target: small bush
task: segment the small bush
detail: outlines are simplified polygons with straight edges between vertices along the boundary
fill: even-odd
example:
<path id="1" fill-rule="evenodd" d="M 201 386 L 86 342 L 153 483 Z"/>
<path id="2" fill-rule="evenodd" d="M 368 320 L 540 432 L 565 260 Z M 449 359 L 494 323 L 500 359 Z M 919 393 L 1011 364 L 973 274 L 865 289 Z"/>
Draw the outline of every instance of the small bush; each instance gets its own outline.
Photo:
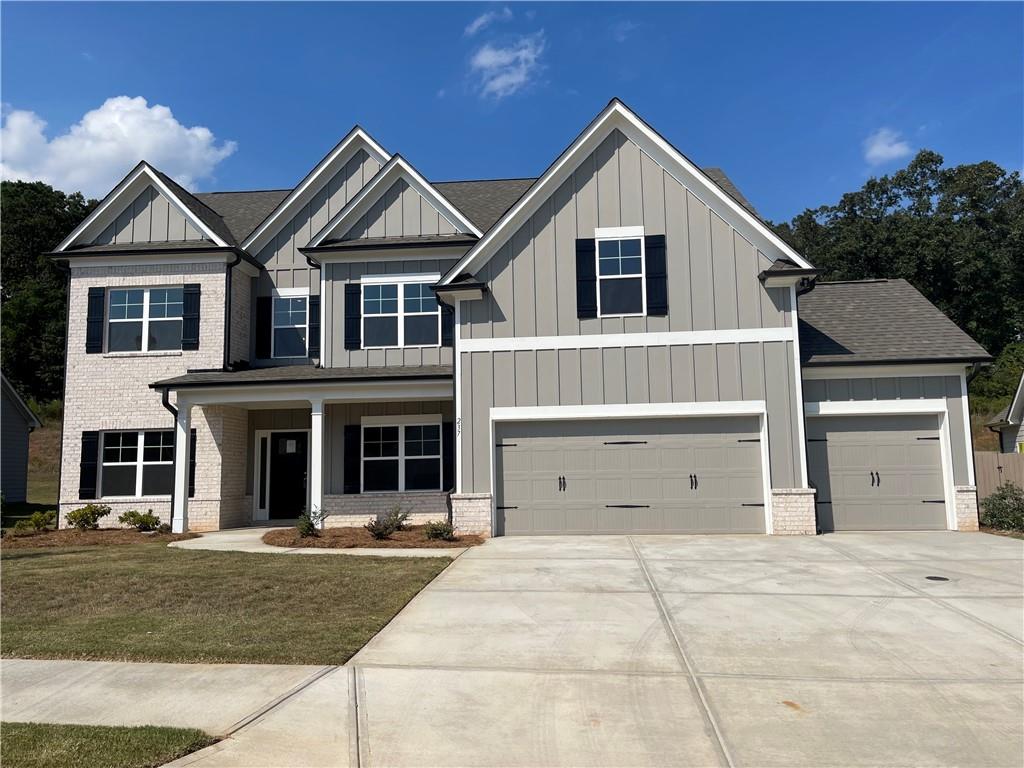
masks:
<path id="1" fill-rule="evenodd" d="M 394 532 L 406 530 L 406 521 L 409 516 L 409 512 L 402 512 L 400 508 L 396 506 L 382 517 L 380 517 L 365 524 L 365 528 L 376 540 L 387 540 Z"/>
<path id="2" fill-rule="evenodd" d="M 86 506 L 72 511 L 67 514 L 67 522 L 69 526 L 82 530 L 91 530 L 98 529 L 100 519 L 110 514 L 111 510 L 109 506 L 101 504 L 87 504 Z"/>
<path id="3" fill-rule="evenodd" d="M 131 527 L 141 532 L 157 531 L 161 524 L 160 518 L 153 514 L 152 510 L 142 513 L 135 510 L 129 510 L 118 517 L 118 523 Z"/>
<path id="4" fill-rule="evenodd" d="M 1001 530 L 1024 531 L 1024 490 L 1012 483 L 1003 483 L 990 495 L 981 502 L 981 510 L 980 521 L 982 525 Z"/>
<path id="5" fill-rule="evenodd" d="M 15 522 L 13 531 L 15 535 L 19 535 L 31 533 L 37 530 L 33 525 L 31 519 L 21 519 Z"/>
<path id="6" fill-rule="evenodd" d="M 43 531 L 50 527 L 55 525 L 57 516 L 54 510 L 34 511 L 28 521 L 34 530 L 39 531 Z"/>
<path id="7" fill-rule="evenodd" d="M 162 523 L 156 528 L 156 532 L 160 534 L 169 534 L 172 532 L 172 528 L 170 524 Z"/>
<path id="8" fill-rule="evenodd" d="M 457 540 L 453 524 L 447 521 L 430 521 L 425 525 L 424 532 L 427 539 L 436 540 L 453 541 Z"/>
<path id="9" fill-rule="evenodd" d="M 319 537 L 323 522 L 326 516 L 319 508 L 314 508 L 300 514 L 296 523 L 296 528 L 302 538 Z"/>
<path id="10" fill-rule="evenodd" d="M 406 522 L 409 516 L 409 512 L 402 512 L 399 506 L 395 506 L 384 517 L 385 523 L 390 526 L 393 532 L 407 530 Z"/>

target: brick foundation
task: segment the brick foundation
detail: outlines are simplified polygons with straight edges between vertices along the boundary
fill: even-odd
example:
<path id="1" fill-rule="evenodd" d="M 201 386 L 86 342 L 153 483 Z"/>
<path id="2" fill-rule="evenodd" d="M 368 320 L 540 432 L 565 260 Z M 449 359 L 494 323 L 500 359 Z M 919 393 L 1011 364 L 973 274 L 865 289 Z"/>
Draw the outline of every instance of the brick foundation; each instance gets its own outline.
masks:
<path id="1" fill-rule="evenodd" d="M 324 522 L 324 527 L 347 527 L 362 526 L 367 522 L 386 514 L 396 507 L 409 514 L 408 524 L 419 525 L 432 521 L 445 520 L 449 519 L 448 496 L 447 492 L 408 492 L 406 493 L 372 493 L 324 496 L 324 510 L 328 515 Z"/>
<path id="2" fill-rule="evenodd" d="M 979 531 L 979 523 L 977 490 L 975 486 L 955 486 L 955 506 L 957 531 Z"/>
<path id="3" fill-rule="evenodd" d="M 775 535 L 813 535 L 817 534 L 815 508 L 815 489 L 771 489 L 773 530 Z"/>
<path id="4" fill-rule="evenodd" d="M 490 494 L 453 494 L 451 496 L 452 521 L 457 533 L 472 533 L 491 536 L 491 506 L 492 498 Z"/>

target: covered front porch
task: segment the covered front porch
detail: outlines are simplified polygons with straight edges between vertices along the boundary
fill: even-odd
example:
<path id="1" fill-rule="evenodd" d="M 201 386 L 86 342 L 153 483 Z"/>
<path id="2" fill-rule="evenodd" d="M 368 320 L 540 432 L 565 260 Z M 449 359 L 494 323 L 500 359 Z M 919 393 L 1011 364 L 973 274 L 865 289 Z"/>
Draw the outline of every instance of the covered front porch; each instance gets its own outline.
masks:
<path id="1" fill-rule="evenodd" d="M 154 384 L 175 416 L 174 479 L 172 502 L 172 529 L 176 532 L 212 530 L 262 524 L 289 524 L 308 509 L 325 514 L 324 526 L 359 525 L 396 507 L 409 512 L 413 523 L 446 518 L 453 472 L 452 385 L 450 367 L 335 369 L 292 366 L 233 372 L 199 372 Z"/>

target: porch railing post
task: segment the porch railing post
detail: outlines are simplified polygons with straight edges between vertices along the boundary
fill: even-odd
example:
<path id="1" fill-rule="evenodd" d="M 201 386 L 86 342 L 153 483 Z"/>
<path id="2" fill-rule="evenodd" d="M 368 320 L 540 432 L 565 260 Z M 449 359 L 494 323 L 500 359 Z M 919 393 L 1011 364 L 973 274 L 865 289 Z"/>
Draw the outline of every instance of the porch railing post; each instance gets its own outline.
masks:
<path id="1" fill-rule="evenodd" d="M 324 425 L 323 399 L 311 399 L 310 462 L 310 509 L 323 513 L 323 459 Z"/>
<path id="2" fill-rule="evenodd" d="M 175 430 L 174 485 L 172 516 L 172 532 L 177 533 L 185 533 L 188 529 L 188 513 L 191 434 L 190 420 L 191 404 L 179 398 Z"/>

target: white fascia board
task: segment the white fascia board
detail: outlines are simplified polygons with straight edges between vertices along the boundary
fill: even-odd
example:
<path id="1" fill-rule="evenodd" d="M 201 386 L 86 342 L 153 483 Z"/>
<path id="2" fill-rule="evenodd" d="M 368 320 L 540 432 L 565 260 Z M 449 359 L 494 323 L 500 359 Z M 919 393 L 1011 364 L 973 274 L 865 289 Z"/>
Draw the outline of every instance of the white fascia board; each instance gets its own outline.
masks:
<path id="1" fill-rule="evenodd" d="M 115 205 L 124 198 L 128 198 L 125 204 L 130 203 L 147 186 L 152 185 L 165 197 L 177 211 L 211 242 L 220 247 L 230 247 L 203 222 L 172 192 L 147 163 L 142 162 L 111 191 L 90 215 L 57 246 L 54 252 L 64 252 L 67 248 L 85 238 L 92 238 L 104 230 L 117 216 L 121 209 Z"/>
<path id="2" fill-rule="evenodd" d="M 825 416 L 886 415 L 944 414 L 948 411 L 945 399 L 907 399 L 905 400 L 874 400 L 809 402 L 804 405 L 805 413 L 808 417 Z"/>
<path id="3" fill-rule="evenodd" d="M 917 365 L 909 364 L 887 365 L 841 366 L 803 367 L 803 380 L 820 380 L 866 378 L 940 376 L 961 376 L 970 365 L 953 363 L 951 364 L 927 364 Z"/>
<path id="4" fill-rule="evenodd" d="M 755 342 L 794 341 L 794 330 L 789 327 L 706 331 L 653 332 L 553 336 L 533 337 L 474 338 L 460 339 L 459 352 L 465 352 L 610 348 L 666 346 Z"/>
<path id="5" fill-rule="evenodd" d="M 1018 426 L 1024 419 L 1024 372 L 1022 372 L 1021 379 L 1019 383 L 1014 397 L 1007 411 L 1007 422 Z"/>
<path id="6" fill-rule="evenodd" d="M 484 236 L 446 276 L 443 282 L 447 284 L 458 275 L 470 270 L 476 262 L 485 261 L 534 213 L 538 206 L 568 178 L 582 160 L 591 153 L 612 130 L 619 129 L 674 178 L 711 209 L 726 209 L 747 226 L 745 236 L 753 239 L 753 244 L 763 250 L 779 253 L 804 268 L 814 267 L 763 223 L 726 193 L 703 172 L 617 99 L 610 103 L 556 160 L 529 190 Z"/>
<path id="7" fill-rule="evenodd" d="M 367 153 L 384 167 L 392 158 L 367 132 L 357 126 L 325 157 L 321 161 L 257 228 L 240 246 L 251 253 L 258 253 L 277 232 L 282 224 L 282 217 L 286 217 L 303 204 L 320 188 L 317 182 L 349 160 L 359 148 L 365 149 Z"/>
<path id="8" fill-rule="evenodd" d="M 437 211 L 457 230 L 480 237 L 482 233 L 471 222 L 428 182 L 404 158 L 396 154 L 310 241 L 306 247 L 317 247 L 333 233 L 344 234 L 369 210 L 392 185 L 400 179 L 404 179 L 414 190 L 434 206 Z"/>
<path id="9" fill-rule="evenodd" d="M 383 400 L 438 400 L 443 401 L 452 399 L 452 383 L 450 379 L 435 379 L 427 381 L 414 380 L 365 382 L 321 382 L 199 387 L 187 387 L 175 390 L 179 409 L 183 404 L 194 405 L 230 404 L 257 409 L 287 407 L 287 403 L 308 403 L 312 398 L 327 403 L 363 402 Z"/>
<path id="10" fill-rule="evenodd" d="M 613 419 L 752 415 L 763 415 L 766 411 L 766 402 L 762 400 L 743 401 L 625 404 L 503 407 L 492 407 L 489 412 L 491 421 L 539 421 L 585 419 Z"/>
<path id="11" fill-rule="evenodd" d="M 440 276 L 436 271 L 431 273 L 405 273 L 383 274 L 367 274 L 363 275 L 359 278 L 359 282 L 364 285 L 373 284 L 416 283 L 436 283 Z"/>

